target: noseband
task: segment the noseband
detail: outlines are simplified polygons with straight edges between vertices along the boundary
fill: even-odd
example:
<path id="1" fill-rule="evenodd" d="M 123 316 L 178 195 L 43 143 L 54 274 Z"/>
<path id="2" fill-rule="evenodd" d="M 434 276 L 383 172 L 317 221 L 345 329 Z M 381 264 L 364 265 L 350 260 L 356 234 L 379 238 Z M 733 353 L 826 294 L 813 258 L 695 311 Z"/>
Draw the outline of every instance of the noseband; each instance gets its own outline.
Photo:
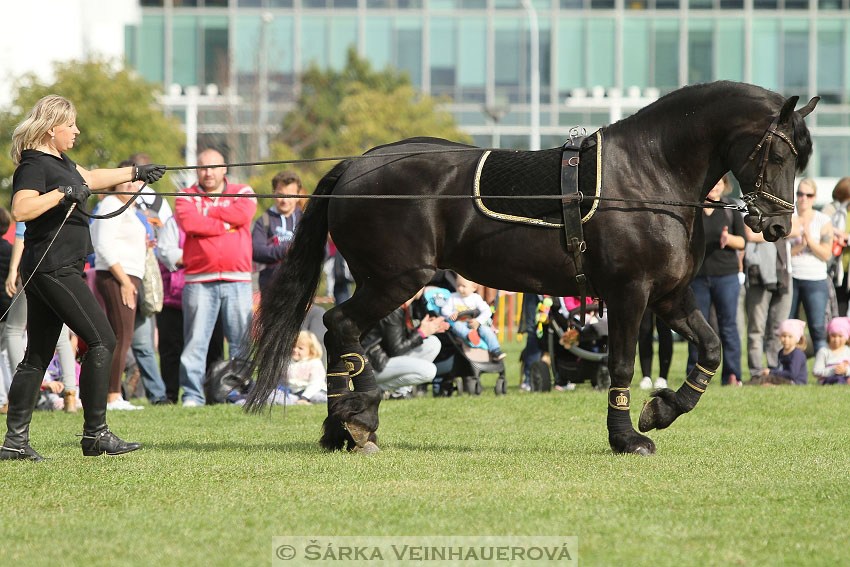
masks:
<path id="1" fill-rule="evenodd" d="M 777 115 L 747 160 L 752 161 L 762 152 L 762 156 L 759 164 L 760 170 L 753 192 L 743 195 L 742 198 L 751 212 L 757 215 L 760 222 L 762 217 L 781 216 L 794 211 L 794 204 L 786 201 L 764 190 L 763 183 L 774 134 L 787 143 L 795 157 L 799 154 L 797 150 L 789 137 L 778 130 L 779 117 Z M 786 210 L 774 212 L 763 213 L 754 203 L 760 197 L 764 198 Z"/>

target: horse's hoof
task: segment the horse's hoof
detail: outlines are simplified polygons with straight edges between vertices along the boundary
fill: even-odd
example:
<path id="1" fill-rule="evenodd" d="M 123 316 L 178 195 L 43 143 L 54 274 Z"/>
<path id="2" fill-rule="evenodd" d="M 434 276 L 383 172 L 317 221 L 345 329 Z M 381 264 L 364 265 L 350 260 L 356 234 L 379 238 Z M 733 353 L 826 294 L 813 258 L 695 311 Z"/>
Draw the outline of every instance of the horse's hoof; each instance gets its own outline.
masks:
<path id="1" fill-rule="evenodd" d="M 375 454 L 380 452 L 381 450 L 376 444 L 371 441 L 367 441 L 363 446 L 359 446 L 352 450 L 353 453 L 357 453 L 366 455 L 370 455 Z"/>
<path id="2" fill-rule="evenodd" d="M 369 438 L 371 433 L 368 429 L 356 423 L 349 422 L 343 424 L 345 429 L 351 436 L 358 448 L 364 448 L 367 444 L 371 442 Z M 372 444 L 377 448 L 377 447 L 373 442 Z"/>
<path id="3" fill-rule="evenodd" d="M 626 434 L 613 435 L 609 435 L 609 443 L 614 454 L 635 454 L 643 456 L 649 456 L 656 453 L 656 448 L 654 443 L 651 439 L 632 430 Z"/>
<path id="4" fill-rule="evenodd" d="M 654 448 L 651 450 L 647 447 L 640 446 L 635 449 L 634 454 L 636 454 L 642 456 L 650 456 L 655 454 Z"/>
<path id="5" fill-rule="evenodd" d="M 644 433 L 653 429 L 663 429 L 669 426 L 677 418 L 680 413 L 672 402 L 675 392 L 668 389 L 662 389 L 652 393 L 652 398 L 645 403 L 641 411 L 638 422 L 638 430 Z"/>

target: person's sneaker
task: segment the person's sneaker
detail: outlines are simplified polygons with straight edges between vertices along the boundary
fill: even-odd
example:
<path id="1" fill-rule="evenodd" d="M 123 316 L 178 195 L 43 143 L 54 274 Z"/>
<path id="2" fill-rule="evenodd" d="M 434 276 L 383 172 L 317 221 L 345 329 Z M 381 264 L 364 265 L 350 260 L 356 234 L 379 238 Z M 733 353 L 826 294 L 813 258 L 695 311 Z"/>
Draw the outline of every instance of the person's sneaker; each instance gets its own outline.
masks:
<path id="1" fill-rule="evenodd" d="M 497 362 L 502 360 L 506 358 L 506 354 L 499 349 L 495 349 L 497 350 L 490 351 L 490 360 L 493 362 Z"/>
<path id="2" fill-rule="evenodd" d="M 668 381 L 663 378 L 659 377 L 655 380 L 654 384 L 654 388 L 657 389 L 661 389 L 668 388 Z"/>
<path id="3" fill-rule="evenodd" d="M 523 382 L 520 386 L 520 391 L 527 391 L 525 392 L 531 391 L 531 387 L 529 383 L 527 382 Z"/>
<path id="4" fill-rule="evenodd" d="M 192 408 L 195 407 L 200 407 L 204 405 L 204 404 L 196 400 L 192 399 L 187 399 L 182 402 L 182 407 Z"/>
<path id="5" fill-rule="evenodd" d="M 413 395 L 413 389 L 409 386 L 404 386 L 390 393 L 388 400 L 397 400 L 410 399 Z"/>
<path id="6" fill-rule="evenodd" d="M 143 410 L 145 406 L 138 406 L 131 403 L 127 401 L 121 397 L 112 402 L 107 403 L 107 411 L 120 410 Z"/>
<path id="7" fill-rule="evenodd" d="M 648 390 L 652 389 L 653 385 L 652 380 L 649 376 L 645 376 L 641 381 L 639 385 L 640 389 L 644 390 Z"/>
<path id="8" fill-rule="evenodd" d="M 0 406 L 0 414 L 7 414 L 8 412 L 9 405 L 7 401 L 1 408 Z"/>

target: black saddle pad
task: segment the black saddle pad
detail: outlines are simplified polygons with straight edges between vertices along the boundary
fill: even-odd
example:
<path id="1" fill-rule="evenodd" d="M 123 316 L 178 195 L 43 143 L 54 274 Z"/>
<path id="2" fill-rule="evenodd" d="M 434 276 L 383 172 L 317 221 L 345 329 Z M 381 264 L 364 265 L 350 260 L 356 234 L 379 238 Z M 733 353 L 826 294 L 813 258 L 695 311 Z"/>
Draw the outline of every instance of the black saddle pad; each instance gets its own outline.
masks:
<path id="1" fill-rule="evenodd" d="M 539 151 L 492 151 L 486 153 L 480 158 L 472 194 L 482 197 L 474 201 L 483 214 L 500 220 L 530 224 L 544 227 L 563 228 L 563 216 L 561 200 L 557 197 L 561 197 L 561 170 L 562 148 L 555 148 Z M 503 199 L 499 196 L 552 195 L 551 199 Z M 592 203 L 587 201 L 581 207 L 583 216 L 590 210 Z M 582 159 L 589 152 L 582 152 Z"/>
<path id="2" fill-rule="evenodd" d="M 544 195 L 560 196 L 560 180 L 561 148 L 536 151 L 494 151 L 482 156 L 483 165 L 479 162 L 480 175 L 477 181 L 477 194 L 483 198 L 475 201 L 481 211 L 489 216 L 503 220 L 561 227 L 563 223 L 561 204 L 560 199 L 498 199 L 501 196 Z"/>

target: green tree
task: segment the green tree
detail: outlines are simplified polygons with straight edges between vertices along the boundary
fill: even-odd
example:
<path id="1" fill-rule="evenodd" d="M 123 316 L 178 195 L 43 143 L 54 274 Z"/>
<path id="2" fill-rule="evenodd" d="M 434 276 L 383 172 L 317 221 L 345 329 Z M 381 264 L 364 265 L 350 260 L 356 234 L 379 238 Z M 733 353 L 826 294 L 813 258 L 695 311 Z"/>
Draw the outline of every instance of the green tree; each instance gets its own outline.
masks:
<path id="1" fill-rule="evenodd" d="M 10 201 L 11 180 L 14 169 L 9 153 L 13 131 L 40 98 L 48 94 L 58 94 L 72 100 L 77 110 L 77 123 L 81 132 L 68 156 L 85 168 L 113 167 L 133 153 L 140 152 L 148 153 L 154 162 L 175 165 L 183 163 L 182 150 L 186 140 L 178 120 L 163 113 L 157 102 L 160 87 L 146 81 L 133 70 L 102 60 L 87 60 L 55 64 L 53 83 L 41 82 L 35 75 L 27 74 L 15 81 L 17 94 L 10 109 L 0 113 L 0 135 L 6 144 L 0 156 L 0 198 L 6 207 Z"/>
<path id="2" fill-rule="evenodd" d="M 390 68 L 379 71 L 372 69 L 368 61 L 360 58 L 352 47 L 349 51 L 346 67 L 340 71 L 319 69 L 314 65 L 302 77 L 302 90 L 294 109 L 284 117 L 280 137 L 270 145 L 270 160 L 285 160 L 335 156 L 358 155 L 375 146 L 415 136 L 431 136 L 469 143 L 471 138 L 458 129 L 452 115 L 439 109 L 439 100 L 419 93 L 412 87 L 406 74 Z M 283 165 L 278 168 L 268 166 L 249 181 L 256 191 L 263 194 L 271 191 L 271 178 L 281 169 L 291 169 L 299 173 L 308 192 L 312 192 L 317 182 L 336 162 L 324 161 L 304 164 Z M 272 204 L 267 202 L 258 206 L 258 213 Z"/>

